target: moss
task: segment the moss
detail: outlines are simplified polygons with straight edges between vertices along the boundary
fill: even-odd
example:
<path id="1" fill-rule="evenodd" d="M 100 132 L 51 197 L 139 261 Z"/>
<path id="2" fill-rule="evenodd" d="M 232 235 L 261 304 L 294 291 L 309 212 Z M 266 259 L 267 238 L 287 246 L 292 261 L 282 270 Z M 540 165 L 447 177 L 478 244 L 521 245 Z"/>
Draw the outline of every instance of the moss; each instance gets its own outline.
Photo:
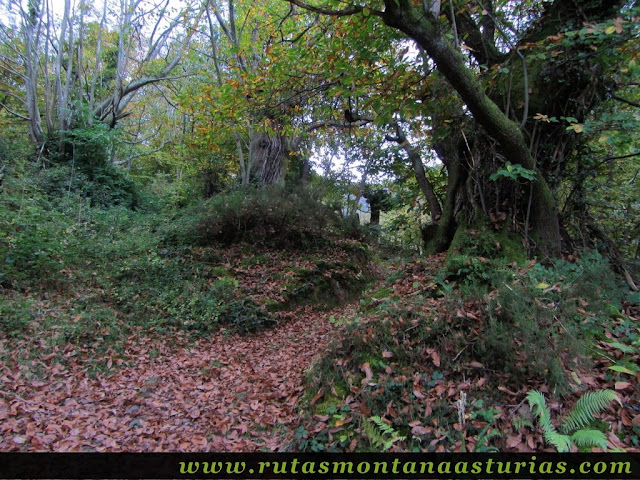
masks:
<path id="1" fill-rule="evenodd" d="M 506 232 L 495 232 L 483 226 L 479 225 L 477 229 L 470 229 L 460 226 L 457 230 L 447 253 L 448 257 L 455 255 L 465 255 L 471 257 L 482 257 L 490 259 L 502 259 L 510 263 L 515 262 L 523 265 L 526 261 L 526 252 L 520 240 L 511 236 Z"/>
<path id="2" fill-rule="evenodd" d="M 326 308 L 331 308 L 352 301 L 359 296 L 372 280 L 372 276 L 364 267 L 353 262 L 334 262 L 318 261 L 314 269 L 294 268 L 295 277 L 293 281 L 287 284 L 285 292 L 286 301 L 282 308 L 288 308 L 301 305 L 315 305 Z"/>
<path id="3" fill-rule="evenodd" d="M 616 319 L 620 318 L 621 319 L 627 318 L 619 311 L 620 310 L 611 304 L 607 304 L 604 308 L 605 308 L 607 315 L 612 318 Z"/>
<path id="4" fill-rule="evenodd" d="M 385 287 L 370 294 L 370 298 L 375 299 L 379 299 L 386 298 L 393 294 L 393 289 L 391 288 Z"/>
<path id="5" fill-rule="evenodd" d="M 346 397 L 348 392 L 345 384 L 341 382 L 333 384 L 332 393 L 335 392 L 338 396 L 331 394 L 324 396 L 321 402 L 317 403 L 314 407 L 314 413 L 321 415 L 329 414 L 336 411 L 343 402 Z"/>
<path id="6" fill-rule="evenodd" d="M 512 237 L 506 232 L 502 232 L 496 235 L 496 238 L 500 243 L 502 251 L 502 257 L 508 262 L 515 262 L 523 266 L 526 263 L 527 259 L 526 251 L 522 243 L 521 239 Z"/>
<path id="7" fill-rule="evenodd" d="M 356 261 L 363 264 L 367 263 L 370 260 L 371 254 L 369 247 L 365 243 L 355 242 L 343 241 L 339 243 L 339 247 L 345 252 L 349 254 L 350 258 L 352 258 Z"/>
<path id="8" fill-rule="evenodd" d="M 223 267 L 215 267 L 210 270 L 209 273 L 212 276 L 220 278 L 230 277 L 233 275 L 230 271 Z"/>
<path id="9" fill-rule="evenodd" d="M 253 266 L 268 263 L 268 258 L 264 255 L 256 255 L 251 257 L 243 259 L 241 262 L 241 265 L 246 266 Z"/>

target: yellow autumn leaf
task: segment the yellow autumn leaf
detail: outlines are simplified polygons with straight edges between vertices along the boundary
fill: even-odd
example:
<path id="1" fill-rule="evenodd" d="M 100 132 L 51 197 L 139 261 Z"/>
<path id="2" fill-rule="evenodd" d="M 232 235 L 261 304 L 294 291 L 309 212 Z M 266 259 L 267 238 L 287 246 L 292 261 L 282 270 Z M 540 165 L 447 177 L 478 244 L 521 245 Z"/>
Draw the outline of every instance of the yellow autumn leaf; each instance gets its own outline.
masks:
<path id="1" fill-rule="evenodd" d="M 536 288 L 539 289 L 543 290 L 550 287 L 550 285 L 546 283 L 542 282 L 538 284 L 537 283 Z"/>

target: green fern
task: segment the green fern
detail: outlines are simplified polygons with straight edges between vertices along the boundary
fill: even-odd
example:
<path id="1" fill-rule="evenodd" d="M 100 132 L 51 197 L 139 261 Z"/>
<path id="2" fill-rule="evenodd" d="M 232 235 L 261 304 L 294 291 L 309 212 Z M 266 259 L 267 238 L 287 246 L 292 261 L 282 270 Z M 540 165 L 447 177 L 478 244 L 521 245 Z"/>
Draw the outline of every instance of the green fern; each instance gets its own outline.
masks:
<path id="1" fill-rule="evenodd" d="M 568 415 L 562 422 L 560 428 L 563 433 L 558 432 L 552 422 L 550 412 L 543 394 L 535 389 L 527 393 L 527 399 L 535 416 L 537 416 L 546 442 L 554 446 L 558 452 L 568 452 L 574 444 L 581 449 L 596 447 L 606 449 L 606 436 L 600 431 L 585 428 L 595 420 L 595 416 L 604 410 L 608 405 L 614 401 L 621 403 L 616 393 L 609 390 L 604 390 L 596 392 L 588 392 L 581 397 Z"/>
<path id="2" fill-rule="evenodd" d="M 607 448 L 606 435 L 605 437 L 604 433 L 598 430 L 587 429 L 579 430 L 572 434 L 571 438 L 577 447 L 582 448 L 589 448 L 595 446 L 605 449 Z"/>
<path id="3" fill-rule="evenodd" d="M 566 433 L 587 427 L 592 422 L 596 415 L 600 413 L 606 409 L 608 405 L 615 401 L 622 405 L 620 400 L 616 393 L 610 390 L 603 390 L 595 392 L 587 392 L 577 401 L 575 406 L 561 424 L 560 429 Z"/>
<path id="4" fill-rule="evenodd" d="M 528 427 L 532 429 L 534 428 L 534 426 L 532 422 L 527 418 L 521 417 L 517 417 L 513 418 L 512 423 L 514 430 L 519 430 L 524 427 Z"/>
<path id="5" fill-rule="evenodd" d="M 363 429 L 365 434 L 372 445 L 373 446 L 384 451 L 388 450 L 397 442 L 405 440 L 406 436 L 401 436 L 393 427 L 385 423 L 380 416 L 373 416 L 368 419 L 368 423 L 363 424 Z"/>

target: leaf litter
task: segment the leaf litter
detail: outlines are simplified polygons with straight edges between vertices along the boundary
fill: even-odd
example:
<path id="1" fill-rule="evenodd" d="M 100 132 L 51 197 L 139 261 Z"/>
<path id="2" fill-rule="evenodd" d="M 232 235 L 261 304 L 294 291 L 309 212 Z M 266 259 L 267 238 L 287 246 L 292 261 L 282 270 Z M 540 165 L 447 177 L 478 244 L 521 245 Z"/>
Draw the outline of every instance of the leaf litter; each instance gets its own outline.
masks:
<path id="1" fill-rule="evenodd" d="M 278 451 L 290 441 L 297 417 L 298 400 L 302 394 L 305 371 L 317 355 L 322 353 L 335 327 L 330 324 L 327 312 L 320 313 L 306 307 L 285 314 L 277 327 L 254 335 L 218 334 L 191 343 L 184 335 L 178 334 L 169 339 L 141 334 L 131 336 L 124 346 L 124 353 L 113 362 L 119 367 L 114 373 L 91 375 L 86 371 L 85 358 L 91 351 L 81 353 L 70 350 L 64 355 L 69 361 L 63 366 L 38 360 L 44 368 L 37 380 L 31 375 L 29 366 L 11 362 L 0 367 L 0 451 L 145 451 Z"/>

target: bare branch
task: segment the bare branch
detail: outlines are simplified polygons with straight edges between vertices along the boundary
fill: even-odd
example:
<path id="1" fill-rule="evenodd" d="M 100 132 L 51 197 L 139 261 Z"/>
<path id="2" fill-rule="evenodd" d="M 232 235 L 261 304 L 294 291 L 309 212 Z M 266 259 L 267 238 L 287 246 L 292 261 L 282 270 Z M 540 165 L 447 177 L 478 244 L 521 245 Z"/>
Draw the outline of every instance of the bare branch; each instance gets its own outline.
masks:
<path id="1" fill-rule="evenodd" d="M 26 100 L 22 97 L 20 97 L 13 93 L 9 91 L 2 89 L 1 91 L 0 89 L 0 93 L 4 94 L 5 96 L 9 96 L 13 98 L 26 105 Z M 6 102 L 6 97 L 5 100 Z"/>
<path id="2" fill-rule="evenodd" d="M 1 107 L 9 113 L 14 116 L 21 119 L 26 121 L 30 121 L 31 119 L 12 110 L 4 103 L 0 101 L 0 107 Z"/>
<path id="3" fill-rule="evenodd" d="M 327 120 L 315 122 L 306 127 L 305 130 L 308 134 L 309 133 L 322 128 L 328 128 L 349 129 L 354 127 L 360 127 L 365 126 L 373 122 L 373 119 L 367 118 L 361 118 L 354 122 L 350 123 L 342 122 L 334 120 Z"/>
<path id="4" fill-rule="evenodd" d="M 624 103 L 628 105 L 636 108 L 640 108 L 640 103 L 634 102 L 632 101 L 616 95 L 613 95 L 612 98 L 620 102 Z"/>

